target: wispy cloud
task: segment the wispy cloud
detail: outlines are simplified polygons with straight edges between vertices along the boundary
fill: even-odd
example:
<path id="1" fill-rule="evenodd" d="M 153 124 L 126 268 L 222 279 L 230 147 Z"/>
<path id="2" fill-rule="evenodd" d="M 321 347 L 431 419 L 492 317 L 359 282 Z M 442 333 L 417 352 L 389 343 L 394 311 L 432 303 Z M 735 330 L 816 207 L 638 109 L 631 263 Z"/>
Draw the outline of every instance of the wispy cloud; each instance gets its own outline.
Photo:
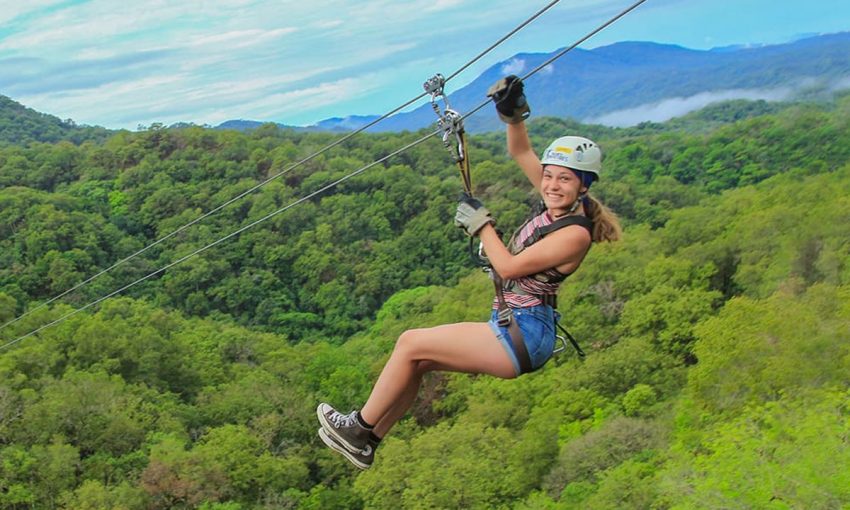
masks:
<path id="1" fill-rule="evenodd" d="M 175 120 L 209 123 L 239 117 L 307 124 L 326 117 L 386 111 L 421 92 L 421 83 L 436 72 L 451 73 L 539 8 L 510 0 L 381 0 L 308 2 L 291 0 L 136 0 L 128 3 L 111 0 L 0 0 L 0 92 L 36 109 L 89 124 L 123 127 Z M 558 5 L 465 72 L 452 86 L 459 87 L 488 67 L 520 52 L 550 51 L 563 46 L 624 7 L 620 0 L 576 0 Z M 688 2 L 684 0 L 656 0 L 594 38 L 595 42 L 654 37 L 684 26 L 680 19 L 699 19 L 710 25 L 719 16 L 699 16 L 704 10 L 723 10 L 710 2 Z M 794 18 L 792 33 L 825 31 L 824 27 L 804 20 L 805 15 L 820 21 L 841 18 L 838 14 L 825 17 L 808 8 Z M 750 31 L 756 22 L 773 27 L 771 17 L 742 21 L 723 19 L 723 30 L 737 22 Z M 717 30 L 709 32 L 715 44 L 747 43 L 751 38 L 732 38 Z M 517 74 L 527 71 L 528 64 L 519 59 L 509 62 L 503 71 Z M 679 37 L 703 37 L 682 27 Z M 753 0 L 744 0 L 736 7 L 743 12 Z M 671 34 L 666 42 L 681 42 Z"/>
<path id="2" fill-rule="evenodd" d="M 596 117 L 587 119 L 586 122 L 618 127 L 632 126 L 646 121 L 661 122 L 677 117 L 702 108 L 710 104 L 727 100 L 740 99 L 780 101 L 787 99 L 793 95 L 796 89 L 789 87 L 770 89 L 733 89 L 715 92 L 706 92 L 687 97 L 677 97 L 633 108 L 620 110 Z"/>
<path id="3" fill-rule="evenodd" d="M 315 29 L 323 30 L 327 30 L 339 27 L 344 25 L 344 21 L 340 19 L 330 19 L 328 20 L 321 20 L 315 23 L 314 26 Z"/>
<path id="4" fill-rule="evenodd" d="M 701 109 L 711 104 L 724 101 L 738 99 L 777 101 L 784 101 L 798 97 L 802 94 L 825 92 L 829 94 L 850 88 L 850 75 L 837 79 L 827 80 L 811 77 L 800 80 L 789 86 L 767 89 L 731 89 L 713 92 L 706 92 L 687 97 L 672 98 L 662 101 L 633 108 L 619 110 L 585 120 L 586 122 L 618 127 L 632 126 L 646 121 L 661 122 Z"/>
<path id="5" fill-rule="evenodd" d="M 554 64 L 549 64 L 540 69 L 539 73 L 542 75 L 549 75 L 553 73 L 554 71 Z"/>
<path id="6" fill-rule="evenodd" d="M 0 26 L 9 22 L 32 13 L 36 13 L 42 11 L 46 8 L 63 3 L 66 0 L 31 0 L 27 1 L 21 1 L 3 2 L 0 12 Z"/>
<path id="7" fill-rule="evenodd" d="M 850 88 L 850 76 L 849 76 L 836 80 L 830 84 L 829 89 L 832 92 L 836 92 L 845 90 Z"/>
<path id="8" fill-rule="evenodd" d="M 501 74 L 508 75 L 519 75 L 525 70 L 526 64 L 525 59 L 513 58 L 501 67 Z"/>
<path id="9" fill-rule="evenodd" d="M 453 8 L 460 6 L 463 2 L 463 0 L 435 0 L 426 3 L 425 9 L 431 11 L 441 11 Z"/>
<path id="10" fill-rule="evenodd" d="M 337 81 L 324 83 L 311 87 L 285 91 L 258 98 L 244 104 L 243 108 L 248 112 L 256 115 L 271 111 L 279 115 L 285 116 L 300 109 L 309 108 L 316 108 L 329 105 L 341 100 L 348 100 L 370 92 L 373 88 L 369 86 L 363 87 L 364 83 L 370 83 L 369 76 L 346 78 Z"/>
<path id="11" fill-rule="evenodd" d="M 298 30 L 293 27 L 285 27 L 272 30 L 249 29 L 241 30 L 235 30 L 219 34 L 203 35 L 194 38 L 187 42 L 187 46 L 226 46 L 230 48 L 242 48 L 258 44 L 262 44 L 268 40 L 278 38 L 292 33 Z"/>

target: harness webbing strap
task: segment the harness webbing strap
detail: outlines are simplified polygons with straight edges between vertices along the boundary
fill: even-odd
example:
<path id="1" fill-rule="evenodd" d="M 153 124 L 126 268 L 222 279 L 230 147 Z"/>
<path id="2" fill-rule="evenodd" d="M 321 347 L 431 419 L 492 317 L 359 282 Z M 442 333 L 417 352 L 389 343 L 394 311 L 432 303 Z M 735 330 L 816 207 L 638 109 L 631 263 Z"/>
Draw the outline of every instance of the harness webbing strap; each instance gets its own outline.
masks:
<path id="1" fill-rule="evenodd" d="M 465 130 L 461 127 L 458 132 L 459 146 L 460 151 L 459 158 L 457 162 L 466 193 L 472 196 L 472 190 L 470 166 L 467 151 L 467 146 L 465 136 Z"/>
<path id="2" fill-rule="evenodd" d="M 498 309 L 499 325 L 508 329 L 515 352 L 520 363 L 521 373 L 526 373 L 531 370 L 530 358 L 524 343 L 522 334 L 517 325 L 512 311 L 506 301 L 504 294 L 504 282 L 491 266 L 491 277 L 494 281 L 495 291 L 498 302 Z M 533 231 L 523 243 L 523 249 L 529 246 L 554 231 L 572 225 L 580 225 L 592 233 L 593 224 L 591 219 L 584 216 L 564 216 L 547 225 L 535 227 Z M 510 292 L 533 295 L 540 299 L 542 304 L 557 308 L 557 296 L 553 294 L 529 294 L 520 288 L 514 286 Z M 563 332 L 578 354 L 580 359 L 584 359 L 585 354 L 575 339 L 556 319 L 555 326 Z M 514 235 L 518 235 L 528 223 L 527 221 Z M 513 236 L 509 244 L 513 245 Z M 525 359 L 526 365 L 522 365 Z M 559 337 L 563 341 L 564 337 Z"/>
<path id="3" fill-rule="evenodd" d="M 523 242 L 523 246 L 526 248 L 552 232 L 571 225 L 580 225 L 592 233 L 593 223 L 591 219 L 585 216 L 567 216 L 554 220 L 551 224 L 535 228 L 531 235 Z"/>
<path id="4" fill-rule="evenodd" d="M 520 367 L 520 374 L 528 373 L 532 371 L 532 367 L 530 357 L 524 342 L 524 338 L 511 309 L 507 304 L 504 298 L 503 289 L 503 280 L 493 268 L 491 275 L 499 305 L 498 312 L 498 325 L 507 328 L 514 351 Z"/>

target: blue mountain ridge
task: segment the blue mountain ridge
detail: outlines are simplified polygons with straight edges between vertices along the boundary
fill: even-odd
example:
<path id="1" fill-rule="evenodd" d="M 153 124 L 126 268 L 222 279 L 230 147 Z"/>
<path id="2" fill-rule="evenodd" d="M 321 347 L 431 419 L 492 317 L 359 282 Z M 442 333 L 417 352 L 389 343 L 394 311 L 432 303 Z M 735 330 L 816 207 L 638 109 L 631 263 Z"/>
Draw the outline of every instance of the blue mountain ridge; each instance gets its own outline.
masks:
<path id="1" fill-rule="evenodd" d="M 817 84 L 825 86 L 850 77 L 850 31 L 810 37 L 783 44 L 751 46 L 731 46 L 706 50 L 696 50 L 674 45 L 649 42 L 621 42 L 589 50 L 577 48 L 533 76 L 525 84 L 533 116 L 554 116 L 585 120 L 622 110 L 655 104 L 666 99 L 691 97 L 698 94 L 740 90 L 812 87 Z M 448 95 L 452 108 L 464 113 L 484 101 L 487 88 L 502 76 L 506 67 L 521 68 L 516 74 L 522 75 L 551 58 L 560 50 L 550 53 L 521 53 L 490 67 L 468 84 Z M 393 115 L 368 131 L 392 131 L 415 130 L 435 124 L 436 116 L 428 103 L 411 111 Z M 354 130 L 376 119 L 377 115 L 327 119 L 315 125 L 295 129 L 331 131 Z M 497 116 L 482 112 L 465 120 L 467 131 L 477 132 L 501 129 Z M 217 127 L 243 129 L 248 125 L 238 126 L 229 121 Z M 452 82 L 445 87 L 450 91 Z"/>

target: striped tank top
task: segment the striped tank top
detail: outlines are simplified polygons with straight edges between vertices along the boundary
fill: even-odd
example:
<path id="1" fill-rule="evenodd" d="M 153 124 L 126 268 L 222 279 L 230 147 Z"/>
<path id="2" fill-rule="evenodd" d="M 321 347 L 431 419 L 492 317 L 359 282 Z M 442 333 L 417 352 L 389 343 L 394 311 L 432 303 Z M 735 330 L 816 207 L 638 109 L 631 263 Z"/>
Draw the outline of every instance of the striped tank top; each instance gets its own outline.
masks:
<path id="1" fill-rule="evenodd" d="M 570 274 L 563 274 L 555 268 L 550 268 L 541 272 L 511 280 L 507 280 L 503 283 L 504 297 L 510 308 L 523 308 L 544 304 L 538 296 L 545 295 L 557 295 L 561 282 Z M 525 248 L 524 243 L 534 234 L 535 230 L 553 223 L 553 219 L 546 210 L 528 220 L 513 236 L 508 248 L 512 254 L 516 255 Z M 494 297 L 493 309 L 498 309 L 498 299 Z"/>

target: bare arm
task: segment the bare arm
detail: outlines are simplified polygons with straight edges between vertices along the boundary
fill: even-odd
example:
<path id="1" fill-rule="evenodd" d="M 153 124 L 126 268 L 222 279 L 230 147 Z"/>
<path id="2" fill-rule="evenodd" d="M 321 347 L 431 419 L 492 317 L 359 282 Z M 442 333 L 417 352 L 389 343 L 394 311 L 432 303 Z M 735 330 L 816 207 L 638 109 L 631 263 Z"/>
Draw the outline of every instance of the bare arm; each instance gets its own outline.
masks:
<path id="1" fill-rule="evenodd" d="M 577 225 L 566 227 L 553 232 L 516 255 L 512 255 L 504 245 L 493 227 L 489 224 L 482 228 L 479 234 L 487 256 L 492 266 L 503 279 L 514 279 L 543 271 L 554 267 L 563 273 L 569 273 L 575 270 L 581 262 L 589 249 L 591 242 L 590 234 L 586 229 Z"/>
<path id="2" fill-rule="evenodd" d="M 507 148 L 509 153 L 523 171 L 535 189 L 539 192 L 542 179 L 542 166 L 538 157 L 532 147 L 524 122 L 514 124 L 507 124 Z"/>

